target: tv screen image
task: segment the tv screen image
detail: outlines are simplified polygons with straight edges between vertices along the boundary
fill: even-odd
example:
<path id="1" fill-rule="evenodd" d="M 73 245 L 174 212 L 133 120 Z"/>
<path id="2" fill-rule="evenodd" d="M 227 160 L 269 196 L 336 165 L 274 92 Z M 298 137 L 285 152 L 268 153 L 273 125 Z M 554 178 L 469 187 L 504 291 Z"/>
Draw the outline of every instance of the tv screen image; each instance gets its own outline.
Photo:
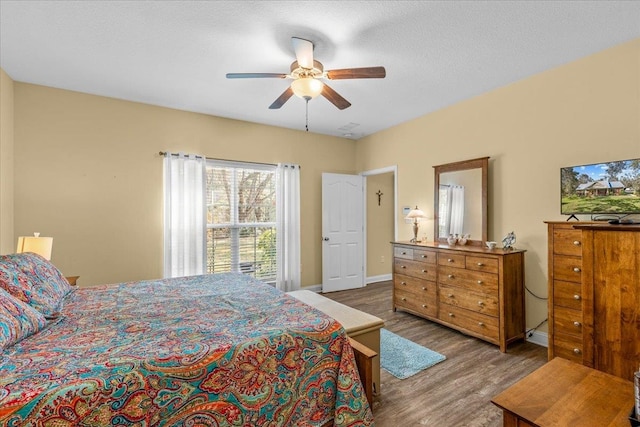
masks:
<path id="1" fill-rule="evenodd" d="M 565 215 L 585 214 L 592 215 L 619 215 L 640 214 L 640 159 L 625 160 L 566 167 L 561 168 L 561 213 Z"/>

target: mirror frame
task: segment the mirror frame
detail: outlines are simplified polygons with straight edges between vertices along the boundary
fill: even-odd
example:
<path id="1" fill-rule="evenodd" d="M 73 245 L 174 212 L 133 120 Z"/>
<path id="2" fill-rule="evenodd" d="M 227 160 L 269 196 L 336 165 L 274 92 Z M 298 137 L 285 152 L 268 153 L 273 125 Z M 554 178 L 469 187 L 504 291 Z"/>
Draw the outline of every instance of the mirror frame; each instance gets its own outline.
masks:
<path id="1" fill-rule="evenodd" d="M 478 246 L 483 245 L 487 240 L 488 233 L 487 230 L 487 223 L 488 165 L 488 161 L 489 157 L 484 157 L 480 158 L 439 165 L 433 166 L 434 170 L 434 242 L 446 242 L 447 236 L 442 237 L 438 235 L 439 229 L 439 198 L 440 174 L 449 172 L 453 172 L 474 169 L 481 169 L 482 176 L 481 181 L 481 186 L 482 196 L 481 200 L 482 208 L 482 233 L 481 240 L 471 239 L 466 244 Z"/>

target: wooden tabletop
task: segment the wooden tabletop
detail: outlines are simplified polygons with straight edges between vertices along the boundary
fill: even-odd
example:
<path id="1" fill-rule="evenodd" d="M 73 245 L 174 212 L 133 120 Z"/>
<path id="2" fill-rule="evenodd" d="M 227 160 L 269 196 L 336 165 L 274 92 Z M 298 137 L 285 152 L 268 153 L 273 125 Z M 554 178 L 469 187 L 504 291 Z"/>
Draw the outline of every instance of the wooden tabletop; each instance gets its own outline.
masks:
<path id="1" fill-rule="evenodd" d="M 599 427 L 630 426 L 628 418 L 634 405 L 633 385 L 630 381 L 557 357 L 492 399 L 494 404 L 524 420 L 537 426 L 544 427 L 562 426 Z"/>

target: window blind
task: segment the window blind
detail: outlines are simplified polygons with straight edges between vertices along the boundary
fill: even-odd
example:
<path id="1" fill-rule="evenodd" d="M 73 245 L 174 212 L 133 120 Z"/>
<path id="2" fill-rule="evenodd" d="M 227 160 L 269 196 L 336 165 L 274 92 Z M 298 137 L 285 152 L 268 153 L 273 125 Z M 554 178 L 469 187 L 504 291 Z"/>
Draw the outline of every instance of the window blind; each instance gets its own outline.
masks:
<path id="1" fill-rule="evenodd" d="M 208 160 L 206 174 L 207 236 L 207 273 L 238 272 L 248 274 L 267 282 L 276 281 L 276 192 L 275 165 L 260 165 Z"/>

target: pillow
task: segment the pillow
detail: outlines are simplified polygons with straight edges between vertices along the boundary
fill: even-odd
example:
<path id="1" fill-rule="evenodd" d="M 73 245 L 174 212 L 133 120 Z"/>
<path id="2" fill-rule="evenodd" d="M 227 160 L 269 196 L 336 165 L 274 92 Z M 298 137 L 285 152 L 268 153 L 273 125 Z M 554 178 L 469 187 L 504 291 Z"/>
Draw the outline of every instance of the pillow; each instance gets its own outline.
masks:
<path id="1" fill-rule="evenodd" d="M 63 298 L 73 290 L 66 279 L 59 269 L 49 261 L 36 253 L 27 252 L 25 253 L 6 255 L 11 260 L 38 286 L 47 287 L 47 292 L 58 299 Z"/>
<path id="2" fill-rule="evenodd" d="M 13 297 L 0 288 L 0 350 L 8 347 L 31 335 L 35 334 L 46 326 L 46 319 L 42 314 L 27 304 Z"/>
<path id="3" fill-rule="evenodd" d="M 62 299 L 54 296 L 51 290 L 45 287 L 38 286 L 7 256 L 0 256 L 0 288 L 15 298 L 31 306 L 47 317 L 56 317 L 62 304 Z"/>

